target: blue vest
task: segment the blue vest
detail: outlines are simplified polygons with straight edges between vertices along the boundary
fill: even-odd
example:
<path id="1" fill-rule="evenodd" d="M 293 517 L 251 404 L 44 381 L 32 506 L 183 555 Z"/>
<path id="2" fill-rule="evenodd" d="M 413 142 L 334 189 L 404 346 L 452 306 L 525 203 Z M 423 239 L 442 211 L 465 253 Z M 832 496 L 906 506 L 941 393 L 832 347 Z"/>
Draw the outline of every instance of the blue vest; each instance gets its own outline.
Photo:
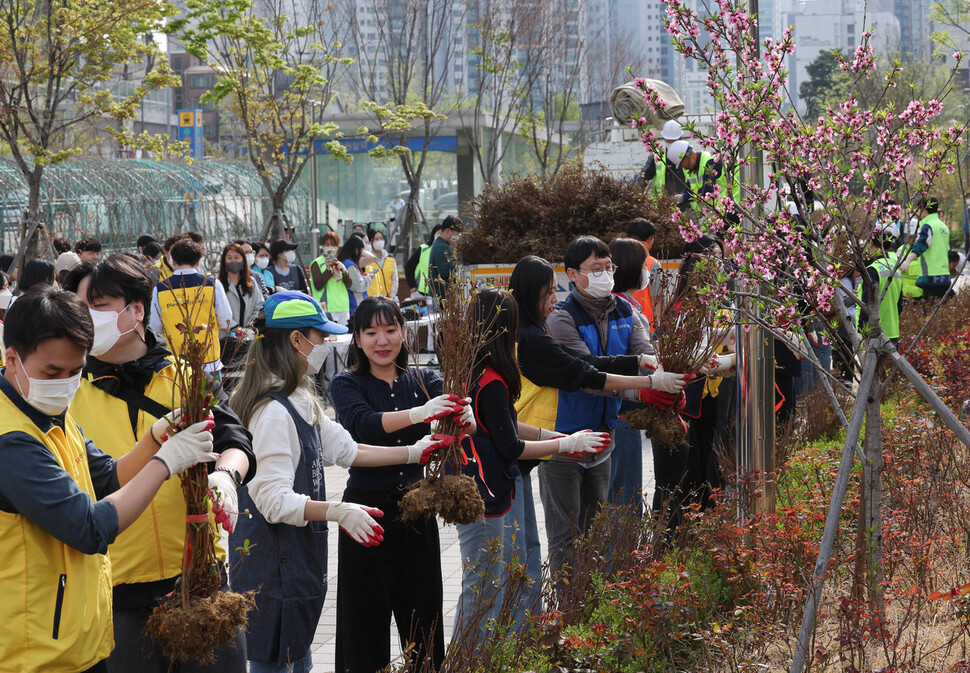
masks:
<path id="1" fill-rule="evenodd" d="M 232 589 L 239 592 L 258 590 L 255 599 L 256 609 L 250 612 L 247 627 L 247 656 L 251 661 L 274 662 L 280 666 L 304 656 L 310 646 L 321 614 L 327 588 L 327 527 L 325 521 L 313 521 L 302 527 L 285 524 L 269 524 L 259 512 L 249 494 L 246 485 L 238 490 L 239 510 L 249 509 L 251 519 L 240 515 L 229 545 L 233 572 Z M 295 425 L 300 441 L 301 454 L 294 479 L 293 490 L 314 500 L 326 501 L 319 434 L 295 410 L 285 395 L 277 392 L 264 395 L 284 405 Z M 241 546 L 246 539 L 252 548 L 248 557 L 242 558 L 235 548 Z"/>
<path id="2" fill-rule="evenodd" d="M 592 355 L 596 356 L 617 355 L 626 355 L 633 328 L 633 307 L 624 299 L 616 296 L 616 307 L 607 314 L 608 330 L 605 350 L 601 343 L 597 326 L 585 310 L 575 300 L 571 293 L 565 300 L 557 304 L 557 308 L 565 311 L 571 316 L 580 335 Z M 573 393 L 558 391 L 556 430 L 568 434 L 586 429 L 596 430 L 602 426 L 611 430 L 616 424 L 621 404 L 621 400 L 579 391 Z"/>

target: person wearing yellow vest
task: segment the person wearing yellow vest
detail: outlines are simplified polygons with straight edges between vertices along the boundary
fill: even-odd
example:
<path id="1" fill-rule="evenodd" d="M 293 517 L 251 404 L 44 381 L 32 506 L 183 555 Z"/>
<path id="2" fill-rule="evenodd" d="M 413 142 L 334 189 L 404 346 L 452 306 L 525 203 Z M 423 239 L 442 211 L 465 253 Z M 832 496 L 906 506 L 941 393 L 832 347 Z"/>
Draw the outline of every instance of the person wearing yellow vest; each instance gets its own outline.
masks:
<path id="1" fill-rule="evenodd" d="M 337 259 L 339 248 L 339 239 L 334 232 L 328 232 L 322 239 L 321 255 L 310 263 L 310 282 L 311 296 L 324 306 L 336 324 L 347 326 L 351 312 L 351 294 L 352 279 L 350 273 L 341 261 Z"/>
<path id="2" fill-rule="evenodd" d="M 188 238 L 182 238 L 176 242 L 171 251 L 174 269 L 171 277 L 158 283 L 153 292 L 149 325 L 151 329 L 165 337 L 171 352 L 177 355 L 180 351 L 184 338 L 178 326 L 188 319 L 194 324 L 188 327 L 203 327 L 218 336 L 220 328 L 227 329 L 232 320 L 232 313 L 224 287 L 213 278 L 202 274 L 197 269 L 204 251 L 202 245 Z M 215 335 L 209 342 L 205 370 L 211 374 L 219 372 L 222 368 L 219 339 Z"/>
<path id="3" fill-rule="evenodd" d="M 678 140 L 671 144 L 666 156 L 669 168 L 674 171 L 677 179 L 683 189 L 680 193 L 674 195 L 674 200 L 682 210 L 698 207 L 697 198 L 711 192 L 716 184 L 722 192 L 729 192 L 733 199 L 739 202 L 741 198 L 740 182 L 737 178 L 737 170 L 733 177 L 729 176 L 720 161 L 715 160 L 713 155 L 707 152 L 697 150 L 685 140 Z"/>
<path id="4" fill-rule="evenodd" d="M 368 231 L 368 237 L 371 241 L 372 250 L 376 260 L 365 267 L 365 271 L 373 276 L 368 292 L 368 296 L 386 296 L 398 303 L 398 291 L 399 281 L 395 257 L 386 251 L 386 242 L 383 232 L 372 229 Z"/>
<path id="5" fill-rule="evenodd" d="M 199 462 L 214 460 L 209 421 L 198 423 L 165 439 L 172 426 L 166 417 L 153 423 L 128 453 L 116 461 L 85 437 L 68 408 L 80 384 L 81 372 L 95 335 L 89 310 L 75 294 L 47 288 L 24 296 L 8 312 L 5 327 L 7 365 L 0 379 L 0 556 L 4 559 L 0 569 L 0 666 L 4 671 L 76 673 L 107 670 L 104 661 L 113 649 L 111 571 L 107 547 L 141 515 L 165 480 Z"/>
<path id="6" fill-rule="evenodd" d="M 926 214 L 919 224 L 919 234 L 910 254 L 900 267 L 904 275 L 918 258 L 920 274 L 915 284 L 923 290 L 925 298 L 943 299 L 950 286 L 949 263 L 948 257 L 950 229 L 940 218 L 938 212 L 938 199 L 928 195 L 924 202 L 923 209 Z"/>
<path id="7" fill-rule="evenodd" d="M 70 407 L 71 416 L 88 432 L 88 437 L 113 458 L 122 456 L 131 442 L 181 401 L 175 386 L 176 364 L 162 341 L 146 325 L 153 287 L 139 265 L 125 255 L 114 255 L 93 266 L 87 264 L 70 275 L 64 289 L 76 292 L 88 307 L 94 326 L 94 341 L 81 378 L 80 387 Z M 108 547 L 112 560 L 115 648 L 107 662 L 108 673 L 168 673 L 173 662 L 163 655 L 146 633 L 145 624 L 159 600 L 174 589 L 181 570 L 185 536 L 185 500 L 179 483 L 173 479 L 162 486 L 152 504 Z M 214 406 L 214 450 L 220 455 L 209 474 L 209 484 L 235 525 L 237 508 L 236 487 L 254 477 L 256 465 L 249 432 L 227 406 Z M 206 667 L 197 662 L 181 662 L 180 672 L 206 671 L 246 673 L 245 632 L 240 628 L 234 641 L 215 650 L 215 661 Z M 219 560 L 225 561 L 226 550 L 216 547 Z M 118 419 L 116 423 L 102 422 L 106 418 Z"/>
<path id="8" fill-rule="evenodd" d="M 172 275 L 173 271 L 173 264 L 171 258 L 171 251 L 173 246 L 180 240 L 186 236 L 183 234 L 177 234 L 166 239 L 163 248 L 163 254 L 156 266 L 158 270 L 158 281 L 164 281 Z"/>
<path id="9" fill-rule="evenodd" d="M 872 244 L 878 255 L 865 265 L 870 283 L 863 282 L 858 291 L 858 295 L 864 305 L 857 311 L 857 328 L 869 322 L 870 285 L 877 293 L 879 324 L 883 334 L 897 346 L 900 333 L 899 315 L 901 304 L 903 283 L 900 272 L 896 269 L 898 258 L 897 253 L 892 249 L 899 232 L 896 223 L 880 223 L 874 228 Z"/>

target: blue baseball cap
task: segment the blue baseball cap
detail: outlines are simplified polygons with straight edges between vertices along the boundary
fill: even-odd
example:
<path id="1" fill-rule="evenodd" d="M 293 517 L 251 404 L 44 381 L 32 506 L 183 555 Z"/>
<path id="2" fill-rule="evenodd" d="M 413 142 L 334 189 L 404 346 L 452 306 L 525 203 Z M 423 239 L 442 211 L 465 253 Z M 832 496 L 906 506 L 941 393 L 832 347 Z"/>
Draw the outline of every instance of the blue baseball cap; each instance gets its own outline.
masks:
<path id="1" fill-rule="evenodd" d="M 265 300 L 263 307 L 266 327 L 270 328 L 287 329 L 314 328 L 330 334 L 344 334 L 348 332 L 348 328 L 327 319 L 319 303 L 311 297 L 301 292 L 295 291 L 280 291 L 271 295 Z"/>

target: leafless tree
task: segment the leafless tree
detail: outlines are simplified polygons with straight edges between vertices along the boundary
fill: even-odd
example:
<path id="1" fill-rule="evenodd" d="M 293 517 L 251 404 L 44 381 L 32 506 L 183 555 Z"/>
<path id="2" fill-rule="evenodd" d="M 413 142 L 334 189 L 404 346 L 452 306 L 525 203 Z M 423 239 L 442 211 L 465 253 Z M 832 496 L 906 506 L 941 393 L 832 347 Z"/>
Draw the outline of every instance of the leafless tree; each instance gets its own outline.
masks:
<path id="1" fill-rule="evenodd" d="M 463 0 L 359 0 L 345 4 L 349 52 L 355 60 L 348 77 L 350 87 L 374 122 L 371 133 L 386 143 L 370 154 L 398 156 L 410 191 L 401 232 L 401 241 L 409 249 L 412 229 L 416 220 L 417 206 L 430 143 L 447 117 L 447 112 L 454 106 L 456 77 L 455 54 L 462 53 L 466 11 Z M 409 139 L 420 139 L 420 144 L 408 151 Z"/>

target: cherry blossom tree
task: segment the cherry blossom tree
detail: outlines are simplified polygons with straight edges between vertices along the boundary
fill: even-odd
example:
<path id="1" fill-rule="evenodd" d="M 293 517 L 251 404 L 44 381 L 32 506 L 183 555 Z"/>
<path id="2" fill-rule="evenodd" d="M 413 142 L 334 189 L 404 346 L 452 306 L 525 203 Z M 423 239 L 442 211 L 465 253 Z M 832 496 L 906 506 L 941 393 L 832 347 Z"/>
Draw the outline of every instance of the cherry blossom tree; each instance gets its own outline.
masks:
<path id="1" fill-rule="evenodd" d="M 758 41 L 757 23 L 744 3 L 716 0 L 698 10 L 682 0 L 666 0 L 666 25 L 677 51 L 706 73 L 708 90 L 715 103 L 714 127 L 706 136 L 688 124 L 693 144 L 705 147 L 721 162 L 723 178 L 698 190 L 694 215 L 676 214 L 683 236 L 689 241 L 708 233 L 722 238 L 733 263 L 720 274 L 718 286 L 710 288 L 711 300 L 733 300 L 739 323 L 767 330 L 813 362 L 847 432 L 842 458 L 791 671 L 802 671 L 805 659 L 854 456 L 862 455 L 864 507 L 859 540 L 867 555 L 869 597 L 878 612 L 882 603 L 882 425 L 879 402 L 892 374 L 900 371 L 968 447 L 970 435 L 885 336 L 878 311 L 885 292 L 865 272 L 874 231 L 881 221 L 906 221 L 920 215 L 920 207 L 942 174 L 956 171 L 967 122 L 943 124 L 938 120 L 946 97 L 953 94 L 954 73 L 966 57 L 958 51 L 952 55 L 952 74 L 935 97 L 908 97 L 902 104 L 894 93 L 903 72 L 900 61 L 879 63 L 871 42 L 872 31 L 865 31 L 852 55 L 836 55 L 849 83 L 847 96 L 815 118 L 803 119 L 792 106 L 786 64 L 796 48 L 791 27 L 777 40 Z M 856 394 L 821 368 L 811 349 L 802 346 L 803 324 L 812 319 L 825 321 L 832 335 L 840 325 L 850 337 L 847 349 L 862 371 Z M 839 279 L 853 269 L 861 271 L 868 301 L 839 291 Z M 663 153 L 653 131 L 640 119 L 643 143 L 649 151 Z M 762 185 L 748 177 L 758 157 L 770 168 Z M 664 104 L 643 79 L 637 80 L 647 102 L 657 110 Z M 847 308 L 854 304 L 868 317 L 867 326 L 859 331 Z M 860 100 L 859 89 L 876 81 L 883 94 Z M 854 402 L 843 409 L 834 393 L 839 387 Z M 912 248 L 901 249 L 892 271 L 898 272 Z M 864 424 L 864 452 L 857 443 Z"/>

